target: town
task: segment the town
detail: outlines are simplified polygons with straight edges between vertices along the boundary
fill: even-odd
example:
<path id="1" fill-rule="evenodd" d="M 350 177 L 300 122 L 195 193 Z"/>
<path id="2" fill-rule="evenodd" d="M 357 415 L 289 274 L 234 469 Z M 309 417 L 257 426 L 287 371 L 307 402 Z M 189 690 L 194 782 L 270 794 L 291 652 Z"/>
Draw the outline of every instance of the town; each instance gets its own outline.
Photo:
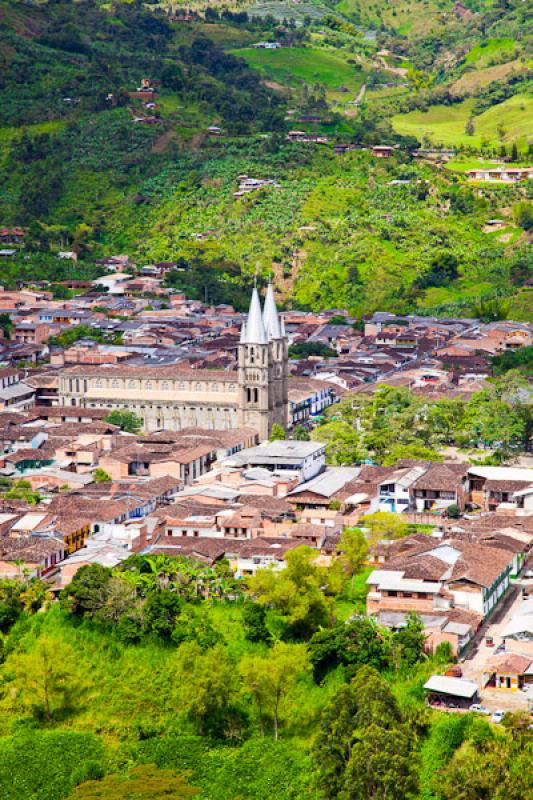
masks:
<path id="1" fill-rule="evenodd" d="M 533 121 L 531 12 L 524 0 L 397 0 L 194 2 L 2 0 L 0 170 L 0 800 L 523 800 L 533 797 Z"/>
<path id="2" fill-rule="evenodd" d="M 174 264 L 135 265 L 123 254 L 101 261 L 102 276 L 91 282 L 63 282 L 74 296 L 58 301 L 45 283 L 0 292 L 4 337 L 1 341 L 0 425 L 2 432 L 0 578 L 41 578 L 57 597 L 83 565 L 117 566 L 135 554 L 185 556 L 212 566 L 225 559 L 235 577 L 244 583 L 262 569 L 283 570 L 289 552 L 304 545 L 316 552 L 317 563 L 330 566 L 338 556 L 344 530 L 361 527 L 367 537 L 366 613 L 387 629 L 401 630 L 412 611 L 421 616 L 428 653 L 446 641 L 462 666 L 443 678 L 436 676 L 426 683 L 430 702 L 461 708 L 482 698 L 483 707 L 495 711 L 533 707 L 533 460 L 525 453 L 508 466 L 475 466 L 452 448 L 446 459 L 400 458 L 388 467 L 370 462 L 329 464 L 320 428 L 349 397 L 372 396 L 382 384 L 408 390 L 421 399 L 471 397 L 490 381 L 493 357 L 524 351 L 533 344 L 532 324 L 373 313 L 359 325 L 342 308 L 319 313 L 288 311 L 279 314 L 272 284 L 267 287 L 264 303 L 254 288 L 248 314 L 237 313 L 231 306 L 206 306 L 164 286 L 163 278 Z M 403 534 L 395 532 L 394 517 Z"/>

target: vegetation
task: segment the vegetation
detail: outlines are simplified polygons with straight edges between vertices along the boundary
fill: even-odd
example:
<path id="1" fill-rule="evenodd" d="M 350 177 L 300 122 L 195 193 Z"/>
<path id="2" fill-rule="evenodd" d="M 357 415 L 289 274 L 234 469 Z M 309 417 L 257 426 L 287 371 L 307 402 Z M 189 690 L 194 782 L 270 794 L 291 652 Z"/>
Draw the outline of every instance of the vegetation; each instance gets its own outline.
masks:
<path id="1" fill-rule="evenodd" d="M 466 27 L 447 9 L 437 9 L 434 3 L 375 4 L 370 8 L 351 0 L 326 13 L 314 6 L 267 5 L 250 12 L 209 9 L 188 25 L 170 22 L 162 7 L 137 3 L 89 4 L 81 26 L 76 7 L 64 2 L 34 4 L 4 0 L 4 128 L 0 128 L 1 223 L 26 226 L 26 234 L 14 257 L 4 260 L 3 284 L 14 288 L 19 280 L 51 280 L 56 296 L 71 293 L 60 282 L 70 278 L 93 279 L 100 273 L 95 258 L 128 251 L 137 263 L 175 261 L 166 283 L 195 298 L 244 308 L 256 272 L 262 282 L 271 274 L 286 300 L 301 308 L 344 307 L 356 316 L 378 309 L 472 316 L 478 303 L 499 304 L 499 313 L 530 319 L 530 298 L 522 285 L 531 277 L 526 200 L 521 187 L 490 187 L 481 199 L 463 185 L 459 175 L 410 161 L 408 151 L 426 139 L 463 142 L 474 154 L 527 156 L 531 103 L 523 6 L 516 0 L 483 10 Z M 356 145 L 400 144 L 400 152 L 382 163 L 363 151 L 335 156 L 331 147 L 288 143 L 284 132 L 294 127 Z M 465 77 L 499 67 L 500 58 L 516 65 L 502 83 L 489 83 L 470 95 L 454 95 L 453 86 Z M 484 234 L 484 222 L 508 204 L 517 207 L 509 237 Z M 233 197 L 239 173 L 274 179 L 280 184 L 239 198 Z M 148 109 L 135 92 L 142 75 L 156 82 L 156 109 Z M 281 40 L 288 46 L 268 51 L 249 47 L 259 40 Z M 377 37 L 361 35 L 358 26 L 386 24 Z M 77 252 L 77 263 L 56 257 L 65 248 Z M 357 106 L 348 105 L 363 84 L 368 88 Z M 207 136 L 208 126 L 221 126 L 223 137 Z M 102 332 L 79 330 L 80 335 L 98 338 Z M 153 125 L 132 121 L 151 116 Z M 284 14 L 292 22 L 280 30 Z M 464 132 L 470 118 L 475 133 Z M 70 330 L 64 344 L 77 340 Z M 378 56 L 384 46 L 391 55 Z"/>
<path id="2" fill-rule="evenodd" d="M 517 371 L 511 371 L 503 377 L 492 381 L 482 391 L 474 393 L 468 401 L 444 399 L 435 401 L 413 395 L 408 389 L 382 386 L 370 397 L 360 394 L 345 398 L 336 406 L 328 410 L 324 423 L 312 431 L 312 438 L 326 443 L 326 454 L 330 463 L 339 465 L 369 461 L 390 464 L 401 458 L 442 458 L 439 451 L 446 446 L 453 445 L 473 450 L 480 448 L 492 450 L 503 459 L 510 458 L 515 453 L 527 448 L 531 436 L 533 420 L 531 414 L 530 385 Z M 520 351 L 515 354 L 514 364 L 521 363 Z M 523 359 L 527 366 L 527 352 Z"/>
<path id="3" fill-rule="evenodd" d="M 137 434 L 141 429 L 143 424 L 143 420 L 133 412 L 125 410 L 120 410 L 116 409 L 107 415 L 106 420 L 110 424 L 118 426 L 122 431 L 133 434 Z"/>
<path id="4" fill-rule="evenodd" d="M 250 584 L 236 584 L 224 562 L 213 569 L 189 559 L 135 555 L 114 570 L 92 565 L 80 569 L 58 603 L 38 614 L 42 601 L 28 603 L 18 581 L 0 585 L 0 608 L 15 609 L 3 618 L 3 662 L 0 668 L 0 703 L 3 721 L 0 754 L 1 798 L 31 797 L 37 800 L 80 800 L 86 798 L 193 796 L 214 800 L 268 800 L 274 785 L 281 800 L 340 796 L 350 786 L 350 797 L 401 797 L 434 790 L 444 800 L 464 785 L 462 769 L 470 742 L 477 741 L 474 722 L 467 714 L 459 736 L 443 737 L 440 714 L 426 711 L 419 689 L 431 671 L 442 669 L 446 661 L 424 655 L 421 621 L 413 614 L 405 628 L 394 634 L 355 612 L 357 606 L 350 601 L 354 584 L 367 574 L 358 570 L 365 551 L 356 531 L 344 535 L 339 562 L 330 573 L 313 563 L 312 552 L 305 547 L 290 551 L 287 571 L 260 570 Z M 484 723 L 501 752 L 526 765 L 531 756 L 529 739 L 514 726 L 495 733 Z M 515 775 L 506 760 L 506 786 L 510 797 L 528 796 L 531 776 L 525 768 Z M 488 738 L 481 749 L 488 765 L 494 751 Z M 442 786 L 437 783 L 431 764 L 445 770 Z M 487 800 L 502 796 L 487 788 Z M 344 616 L 346 604 L 353 610 L 347 623 Z"/>

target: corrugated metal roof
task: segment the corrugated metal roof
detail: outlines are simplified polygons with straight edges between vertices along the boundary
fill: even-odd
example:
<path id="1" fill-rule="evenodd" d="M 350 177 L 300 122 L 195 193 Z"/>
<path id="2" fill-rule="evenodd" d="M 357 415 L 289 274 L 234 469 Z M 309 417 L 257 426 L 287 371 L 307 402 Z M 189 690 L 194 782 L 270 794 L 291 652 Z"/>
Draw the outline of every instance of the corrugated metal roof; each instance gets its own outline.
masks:
<path id="1" fill-rule="evenodd" d="M 434 675 L 425 683 L 423 688 L 428 691 L 444 694 L 451 696 L 467 699 L 473 698 L 476 694 L 478 690 L 477 684 L 472 681 L 464 679 L 446 676 Z"/>
<path id="2" fill-rule="evenodd" d="M 324 472 L 310 480 L 302 484 L 288 494 L 291 495 L 298 494 L 304 492 L 312 492 L 323 496 L 328 497 L 340 490 L 344 485 L 358 476 L 360 472 L 360 467 L 339 467 L 328 469 Z"/>

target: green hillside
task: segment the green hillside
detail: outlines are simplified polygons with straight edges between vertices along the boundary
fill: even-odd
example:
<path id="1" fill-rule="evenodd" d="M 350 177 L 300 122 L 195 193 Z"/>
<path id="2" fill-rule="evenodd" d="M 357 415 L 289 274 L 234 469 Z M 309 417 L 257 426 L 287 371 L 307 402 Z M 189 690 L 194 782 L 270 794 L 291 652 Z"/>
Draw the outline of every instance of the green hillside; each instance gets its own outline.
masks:
<path id="1" fill-rule="evenodd" d="M 326 86 L 328 90 L 336 90 L 339 86 L 344 86 L 354 92 L 359 90 L 362 84 L 360 70 L 355 70 L 354 65 L 347 63 L 347 58 L 333 50 L 328 50 L 310 47 L 304 48 L 296 48 L 274 50 L 244 49 L 232 51 L 234 55 L 244 58 L 249 66 L 257 70 L 266 77 L 285 84 L 294 86 L 303 81 L 309 84 L 318 83 Z"/>
<path id="2" fill-rule="evenodd" d="M 514 53 L 505 35 L 487 35 L 488 46 L 481 47 L 479 30 L 463 25 L 465 43 L 447 74 L 438 67 L 442 43 L 428 35 L 406 36 L 388 28 L 371 37 L 353 10 L 345 15 L 323 5 L 321 18 L 282 25 L 274 17 L 250 18 L 243 10 L 215 11 L 182 24 L 140 3 L 83 4 L 83 23 L 77 6 L 67 2 L 34 4 L 1 0 L 4 24 L 0 34 L 2 103 L 0 125 L 0 225 L 23 225 L 28 231 L 21 254 L 3 263 L 3 284 L 15 286 L 18 279 L 95 275 L 95 259 L 115 252 L 128 252 L 139 262 L 182 260 L 173 284 L 193 295 L 244 306 L 253 274 L 274 275 L 280 296 L 293 305 L 314 308 L 345 306 L 357 315 L 381 308 L 473 314 L 479 296 L 502 296 L 500 315 L 513 308 L 522 320 L 531 314 L 521 288 L 532 272 L 528 257 L 529 233 L 513 221 L 513 207 L 527 195 L 523 187 L 490 187 L 481 200 L 465 185 L 460 165 L 476 159 L 487 161 L 516 144 L 523 164 L 530 144 L 532 101 L 526 72 L 458 101 L 450 87 L 464 78 L 502 65 L 486 66 L 493 59 L 514 55 L 522 70 L 529 40 L 522 35 Z M 457 146 L 469 152 L 458 156 L 459 169 L 445 172 L 412 160 L 409 151 L 425 141 Z M 338 141 L 364 148 L 377 144 L 399 145 L 393 158 L 380 161 L 364 150 L 336 156 L 331 145 Z M 238 174 L 274 179 L 279 185 L 235 199 Z M 520 7 L 513 5 L 487 19 L 487 31 L 512 28 L 520 17 Z M 328 145 L 289 144 L 285 133 L 294 126 L 329 137 Z M 507 213 L 510 227 L 499 237 L 483 233 L 484 219 Z M 154 108 L 135 92 L 144 76 L 155 84 Z M 451 53 L 458 47 L 459 25 L 442 17 Z M 55 254 L 68 246 L 80 256 L 75 268 L 57 259 Z M 435 278 L 434 260 L 450 258 L 454 268 Z M 253 43 L 280 40 L 284 46 L 275 50 L 252 48 Z M 222 128 L 222 136 L 208 135 L 212 125 Z M 360 93 L 359 106 L 347 103 Z M 465 133 L 470 118 L 475 129 Z"/>
<path id="3" fill-rule="evenodd" d="M 426 137 L 434 144 L 449 146 L 467 146 L 475 148 L 484 144 L 490 147 L 496 147 L 502 144 L 516 143 L 520 150 L 527 151 L 533 125 L 533 94 L 517 94 L 502 103 L 496 104 L 477 116 L 473 116 L 475 99 L 468 99 L 452 106 L 436 105 L 425 111 L 415 111 L 394 116 L 392 122 L 394 129 L 400 134 Z M 473 133 L 467 134 L 466 129 L 469 119 L 473 119 Z"/>

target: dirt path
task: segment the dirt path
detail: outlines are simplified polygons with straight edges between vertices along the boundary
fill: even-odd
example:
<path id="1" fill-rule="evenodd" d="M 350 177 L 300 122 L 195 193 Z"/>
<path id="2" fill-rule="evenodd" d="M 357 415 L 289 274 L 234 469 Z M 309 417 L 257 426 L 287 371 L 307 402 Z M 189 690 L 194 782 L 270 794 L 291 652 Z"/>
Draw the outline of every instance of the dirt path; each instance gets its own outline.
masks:
<path id="1" fill-rule="evenodd" d="M 282 299 L 287 299 L 291 297 L 294 285 L 300 270 L 304 263 L 307 255 L 305 250 L 294 250 L 290 260 L 291 264 L 291 272 L 289 276 L 284 276 L 283 271 L 283 265 L 279 262 L 272 262 L 272 268 L 274 273 L 275 283 L 279 294 Z"/>
<path id="2" fill-rule="evenodd" d="M 175 132 L 173 129 L 169 129 L 160 135 L 154 142 L 151 149 L 151 153 L 162 153 L 166 150 L 170 143 L 175 137 Z"/>

